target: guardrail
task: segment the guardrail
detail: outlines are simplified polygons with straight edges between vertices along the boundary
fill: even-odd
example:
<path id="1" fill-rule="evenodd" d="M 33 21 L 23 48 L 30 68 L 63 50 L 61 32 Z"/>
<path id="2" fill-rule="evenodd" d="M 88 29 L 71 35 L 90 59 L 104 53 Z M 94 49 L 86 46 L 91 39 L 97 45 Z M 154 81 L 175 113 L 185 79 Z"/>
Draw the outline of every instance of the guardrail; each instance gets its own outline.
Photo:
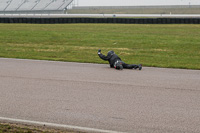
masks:
<path id="1" fill-rule="evenodd" d="M 75 17 L 67 18 L 30 18 L 24 18 L 10 17 L 8 18 L 4 17 L 0 17 L 0 23 L 24 23 L 43 24 L 50 24 L 69 23 L 112 23 L 131 24 L 200 24 L 200 18 L 73 18 Z"/>

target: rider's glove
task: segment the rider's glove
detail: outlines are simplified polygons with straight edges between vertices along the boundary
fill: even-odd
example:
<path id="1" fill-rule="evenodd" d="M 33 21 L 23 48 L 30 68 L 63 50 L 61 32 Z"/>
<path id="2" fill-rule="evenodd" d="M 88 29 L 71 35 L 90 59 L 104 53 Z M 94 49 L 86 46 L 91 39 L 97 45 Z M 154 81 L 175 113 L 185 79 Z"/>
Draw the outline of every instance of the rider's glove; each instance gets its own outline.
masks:
<path id="1" fill-rule="evenodd" d="M 101 49 L 99 49 L 98 52 L 98 54 L 101 54 Z"/>

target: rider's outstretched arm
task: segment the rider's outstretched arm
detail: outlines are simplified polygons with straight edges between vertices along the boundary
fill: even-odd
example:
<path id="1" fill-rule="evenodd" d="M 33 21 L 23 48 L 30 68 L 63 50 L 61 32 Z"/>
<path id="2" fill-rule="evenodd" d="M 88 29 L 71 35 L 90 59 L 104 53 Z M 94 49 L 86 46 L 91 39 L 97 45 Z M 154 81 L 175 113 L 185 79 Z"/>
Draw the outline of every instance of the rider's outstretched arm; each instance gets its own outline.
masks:
<path id="1" fill-rule="evenodd" d="M 100 49 L 99 48 L 98 53 L 99 57 L 104 60 L 107 61 L 111 58 L 102 54 Z"/>

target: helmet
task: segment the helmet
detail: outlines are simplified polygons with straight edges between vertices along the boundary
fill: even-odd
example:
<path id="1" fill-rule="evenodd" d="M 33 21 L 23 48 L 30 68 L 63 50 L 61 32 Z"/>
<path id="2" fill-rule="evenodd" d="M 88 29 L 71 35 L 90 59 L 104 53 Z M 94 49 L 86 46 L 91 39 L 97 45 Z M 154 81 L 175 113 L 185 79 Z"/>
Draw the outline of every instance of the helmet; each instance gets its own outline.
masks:
<path id="1" fill-rule="evenodd" d="M 116 61 L 114 64 L 114 67 L 119 70 L 122 70 L 123 69 L 123 65 L 121 64 L 124 62 L 120 61 Z"/>
<path id="2" fill-rule="evenodd" d="M 114 53 L 115 55 L 114 51 L 109 51 L 107 55 L 108 56 L 112 56 Z"/>

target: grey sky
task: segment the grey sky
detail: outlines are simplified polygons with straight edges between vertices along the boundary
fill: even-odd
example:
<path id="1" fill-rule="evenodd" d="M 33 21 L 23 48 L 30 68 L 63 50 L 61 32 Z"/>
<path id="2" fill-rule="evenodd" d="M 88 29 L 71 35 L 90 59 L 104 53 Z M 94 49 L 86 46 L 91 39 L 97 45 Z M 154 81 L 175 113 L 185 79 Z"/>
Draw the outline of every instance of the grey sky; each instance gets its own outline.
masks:
<path id="1" fill-rule="evenodd" d="M 147 5 L 190 5 L 188 4 L 193 5 L 200 5 L 200 0 L 75 0 L 79 7 L 80 6 L 130 6 Z"/>

